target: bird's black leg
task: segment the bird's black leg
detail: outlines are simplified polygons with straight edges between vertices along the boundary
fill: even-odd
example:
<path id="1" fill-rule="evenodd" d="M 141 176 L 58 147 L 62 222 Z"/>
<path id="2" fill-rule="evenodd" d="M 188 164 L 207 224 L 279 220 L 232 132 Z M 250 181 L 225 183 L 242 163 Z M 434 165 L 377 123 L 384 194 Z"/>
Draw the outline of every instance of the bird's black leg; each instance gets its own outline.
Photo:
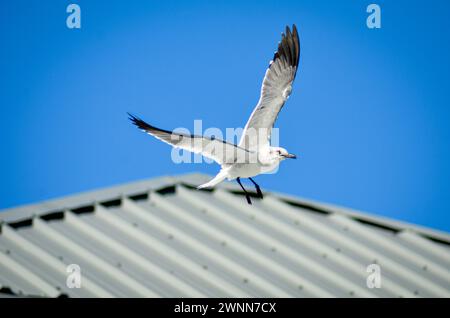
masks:
<path id="1" fill-rule="evenodd" d="M 258 184 L 251 178 L 248 179 L 254 184 L 254 185 L 256 189 L 258 195 L 262 200 L 263 198 L 263 194 Z"/>
<path id="2" fill-rule="evenodd" d="M 249 204 L 251 205 L 252 203 L 250 197 L 245 189 L 242 184 L 239 177 L 236 179 L 239 185 L 240 185 L 244 192 L 248 203 Z"/>

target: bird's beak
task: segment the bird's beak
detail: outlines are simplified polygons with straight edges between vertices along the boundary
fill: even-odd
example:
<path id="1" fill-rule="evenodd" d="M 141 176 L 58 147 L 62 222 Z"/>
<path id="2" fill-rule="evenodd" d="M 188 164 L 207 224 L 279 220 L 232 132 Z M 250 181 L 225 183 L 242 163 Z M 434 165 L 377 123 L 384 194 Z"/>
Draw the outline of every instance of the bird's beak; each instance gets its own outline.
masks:
<path id="1" fill-rule="evenodd" d="M 296 155 L 292 154 L 288 154 L 284 157 L 292 159 L 296 159 L 298 157 Z"/>

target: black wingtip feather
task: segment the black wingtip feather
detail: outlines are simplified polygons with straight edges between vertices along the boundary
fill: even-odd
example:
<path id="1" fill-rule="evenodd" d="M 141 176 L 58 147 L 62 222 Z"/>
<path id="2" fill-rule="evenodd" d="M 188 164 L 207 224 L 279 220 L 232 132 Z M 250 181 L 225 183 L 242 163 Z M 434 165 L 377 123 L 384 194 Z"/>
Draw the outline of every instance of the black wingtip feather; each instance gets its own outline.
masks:
<path id="1" fill-rule="evenodd" d="M 283 58 L 288 64 L 296 68 L 298 67 L 300 52 L 300 47 L 298 33 L 297 28 L 295 24 L 292 25 L 292 32 L 288 25 L 286 26 L 285 33 L 282 33 L 282 38 L 278 45 L 278 50 L 274 53 L 273 61 Z"/>
<path id="2" fill-rule="evenodd" d="M 157 128 L 152 126 L 141 119 L 129 113 L 128 114 L 130 119 L 132 123 L 140 129 L 145 131 L 160 130 Z"/>
<path id="3" fill-rule="evenodd" d="M 127 113 L 129 117 L 129 120 L 140 129 L 144 130 L 148 130 L 152 128 L 154 128 L 148 124 L 144 121 L 137 117 L 129 113 Z"/>
<path id="4" fill-rule="evenodd" d="M 146 122 L 138 117 L 135 116 L 129 113 L 127 113 L 131 122 L 140 129 L 146 132 L 153 133 L 157 132 L 161 132 L 169 134 L 173 134 L 172 133 L 171 131 L 161 129 L 151 125 Z"/>

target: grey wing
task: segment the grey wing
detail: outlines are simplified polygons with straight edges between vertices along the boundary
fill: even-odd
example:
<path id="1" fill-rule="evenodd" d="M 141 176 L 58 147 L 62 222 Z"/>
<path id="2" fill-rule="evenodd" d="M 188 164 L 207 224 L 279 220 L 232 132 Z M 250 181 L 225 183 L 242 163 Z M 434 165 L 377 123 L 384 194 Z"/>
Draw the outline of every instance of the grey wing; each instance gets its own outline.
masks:
<path id="1" fill-rule="evenodd" d="M 220 164 L 234 163 L 249 157 L 250 151 L 244 149 L 238 146 L 231 144 L 219 139 L 202 136 L 183 134 L 173 132 L 157 128 L 130 114 L 128 114 L 132 123 L 145 132 L 174 147 L 183 149 L 192 152 L 200 154 L 215 161 Z"/>
<path id="2" fill-rule="evenodd" d="M 292 31 L 286 26 L 286 33 L 282 33 L 282 38 L 278 45 L 278 49 L 266 72 L 262 84 L 260 98 L 245 127 L 239 145 L 246 149 L 253 149 L 266 146 L 269 142 L 272 128 L 284 104 L 291 93 L 292 88 L 292 84 L 295 78 L 298 67 L 300 54 L 300 44 L 297 29 L 294 24 Z"/>

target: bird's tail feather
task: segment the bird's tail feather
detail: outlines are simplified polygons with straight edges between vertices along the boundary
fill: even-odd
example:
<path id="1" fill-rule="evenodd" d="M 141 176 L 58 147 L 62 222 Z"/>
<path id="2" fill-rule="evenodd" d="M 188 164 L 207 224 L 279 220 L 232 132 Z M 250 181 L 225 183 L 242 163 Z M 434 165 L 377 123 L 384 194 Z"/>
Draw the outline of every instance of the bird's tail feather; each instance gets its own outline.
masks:
<path id="1" fill-rule="evenodd" d="M 221 170 L 213 179 L 197 187 L 197 189 L 200 189 L 212 187 L 223 181 L 226 177 L 227 176 L 226 172 L 227 171 Z"/>

